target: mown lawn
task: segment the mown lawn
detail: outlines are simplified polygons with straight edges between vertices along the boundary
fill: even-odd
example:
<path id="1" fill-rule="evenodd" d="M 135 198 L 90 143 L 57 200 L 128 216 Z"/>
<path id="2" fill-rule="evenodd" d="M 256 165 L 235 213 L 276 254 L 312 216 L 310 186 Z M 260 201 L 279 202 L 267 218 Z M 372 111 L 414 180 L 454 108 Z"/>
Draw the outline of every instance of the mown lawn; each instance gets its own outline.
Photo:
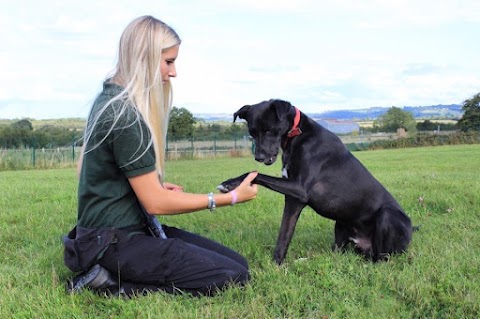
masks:
<path id="1" fill-rule="evenodd" d="M 271 259 L 278 232 L 283 206 L 283 196 L 261 187 L 257 199 L 246 204 L 217 209 L 215 214 L 205 211 L 191 214 L 161 218 L 163 222 L 207 236 L 235 249 L 245 255 L 250 262 L 252 281 L 245 288 L 233 288 L 213 298 L 196 298 L 159 293 L 128 300 L 103 298 L 89 292 L 72 296 L 65 294 L 64 283 L 71 274 L 63 264 L 61 237 L 74 225 L 76 216 L 76 177 L 74 169 L 62 169 L 0 172 L 0 318 L 478 318 L 480 313 L 480 145 L 467 145 L 360 152 L 354 153 L 392 193 L 411 217 L 415 225 L 421 225 L 420 231 L 416 232 L 408 252 L 385 263 L 371 264 L 352 253 L 336 254 L 330 250 L 333 239 L 333 223 L 306 208 L 301 216 L 285 262 L 280 268 Z M 256 163 L 250 158 L 222 158 L 224 159 L 168 162 L 167 180 L 184 185 L 186 191 L 207 193 L 223 180 L 251 169 L 280 176 L 280 162 L 268 167 Z"/>

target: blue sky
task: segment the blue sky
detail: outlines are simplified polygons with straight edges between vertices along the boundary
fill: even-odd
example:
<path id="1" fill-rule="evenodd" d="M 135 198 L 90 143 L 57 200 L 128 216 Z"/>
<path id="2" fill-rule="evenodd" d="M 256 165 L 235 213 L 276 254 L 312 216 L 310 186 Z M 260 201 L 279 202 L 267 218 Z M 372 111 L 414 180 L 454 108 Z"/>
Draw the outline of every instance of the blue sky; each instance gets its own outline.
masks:
<path id="1" fill-rule="evenodd" d="M 174 81 L 174 106 L 185 107 L 193 113 L 233 113 L 241 106 L 273 98 L 286 99 L 307 113 L 338 109 L 354 109 L 378 106 L 412 106 L 461 103 L 480 91 L 480 1 L 426 0 L 357 1 L 335 0 L 213 0 L 101 1 L 18 0 L 2 2 L 0 13 L 0 104 L 0 118 L 30 118 L 39 119 L 87 116 L 91 104 L 103 81 L 114 66 L 118 39 L 125 26 L 136 17 L 145 14 L 152 15 L 173 26 L 183 40 L 177 63 L 178 76 Z"/>

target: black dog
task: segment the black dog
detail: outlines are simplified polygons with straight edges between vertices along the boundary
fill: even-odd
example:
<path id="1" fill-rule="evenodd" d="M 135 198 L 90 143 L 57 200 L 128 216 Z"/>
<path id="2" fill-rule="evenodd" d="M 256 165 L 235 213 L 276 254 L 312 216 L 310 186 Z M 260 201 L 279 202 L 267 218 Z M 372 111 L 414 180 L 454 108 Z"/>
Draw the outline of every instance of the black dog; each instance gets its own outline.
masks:
<path id="1" fill-rule="evenodd" d="M 298 110 L 288 102 L 280 100 L 271 100 L 252 105 L 245 105 L 234 114 L 234 123 L 237 117 L 247 120 L 249 132 L 255 141 L 255 160 L 270 166 L 275 161 L 281 147 L 283 153 L 282 157 L 283 167 L 282 171 L 283 179 L 259 174 L 253 182 L 285 195 L 285 206 L 279 234 L 274 254 L 275 261 L 280 265 L 284 259 L 302 209 L 307 205 L 314 209 L 318 214 L 336 221 L 334 250 L 342 250 L 349 244 L 353 245 L 355 251 L 374 261 L 382 260 L 395 253 L 401 253 L 406 250 L 412 236 L 412 227 L 410 219 L 392 196 L 345 147 L 338 137 Z M 227 192 L 237 187 L 247 174 L 223 182 L 218 188 L 221 192 Z"/>

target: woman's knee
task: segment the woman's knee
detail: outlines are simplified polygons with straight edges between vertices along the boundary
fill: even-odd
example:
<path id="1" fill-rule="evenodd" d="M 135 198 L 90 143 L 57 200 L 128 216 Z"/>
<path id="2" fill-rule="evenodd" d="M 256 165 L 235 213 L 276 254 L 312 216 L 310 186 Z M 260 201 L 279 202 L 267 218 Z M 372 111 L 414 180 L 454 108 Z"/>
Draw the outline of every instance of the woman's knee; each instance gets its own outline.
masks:
<path id="1" fill-rule="evenodd" d="M 229 269 L 224 271 L 224 275 L 222 280 L 210 283 L 201 289 L 196 290 L 192 295 L 205 296 L 213 296 L 226 289 L 236 286 L 244 286 L 250 279 L 250 275 L 247 269 L 243 267 L 239 267 L 238 269 Z"/>
<path id="2" fill-rule="evenodd" d="M 250 274 L 248 270 L 246 269 L 242 270 L 244 271 L 238 273 L 236 282 L 240 284 L 243 284 L 249 281 L 250 279 Z"/>
<path id="3" fill-rule="evenodd" d="M 250 280 L 250 275 L 248 269 L 244 267 L 239 265 L 240 266 L 234 269 L 231 269 L 227 272 L 226 277 L 227 277 L 226 284 L 234 284 L 243 286 L 245 284 Z"/>

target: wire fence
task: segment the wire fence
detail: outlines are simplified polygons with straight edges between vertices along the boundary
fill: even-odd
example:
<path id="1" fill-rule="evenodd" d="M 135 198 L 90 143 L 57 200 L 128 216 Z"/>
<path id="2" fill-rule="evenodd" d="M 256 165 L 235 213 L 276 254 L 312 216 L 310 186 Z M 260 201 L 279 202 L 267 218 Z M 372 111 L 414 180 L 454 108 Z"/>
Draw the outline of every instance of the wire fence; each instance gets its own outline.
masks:
<path id="1" fill-rule="evenodd" d="M 247 136 L 242 136 L 244 137 L 232 140 L 219 140 L 215 139 L 208 141 L 196 141 L 193 139 L 187 140 L 167 141 L 166 150 L 167 160 L 185 159 L 206 158 L 222 156 L 231 156 L 235 157 L 242 156 L 248 156 L 254 151 L 254 145 L 252 139 Z"/>
<path id="2" fill-rule="evenodd" d="M 41 169 L 70 167 L 76 165 L 82 148 L 74 143 L 72 145 L 64 147 L 50 148 L 38 148 L 32 147 L 12 149 L 0 149 L 0 171 L 9 170 L 32 169 Z M 253 150 L 253 143 L 251 139 L 246 136 L 239 139 L 231 140 L 218 140 L 214 139 L 210 141 L 180 140 L 176 141 L 168 141 L 166 148 L 166 152 L 167 160 L 192 159 L 222 157 L 234 157 L 249 156 Z"/>
<path id="3" fill-rule="evenodd" d="M 81 147 L 77 146 L 75 142 L 70 145 L 64 147 L 50 148 L 36 148 L 0 149 L 0 171 L 11 170 L 34 169 L 43 169 L 69 167 L 75 166 L 80 155 Z M 166 150 L 166 154 L 167 160 L 192 159 L 223 157 L 238 157 L 251 156 L 254 152 L 254 144 L 252 139 L 246 136 L 229 139 L 215 139 L 204 141 L 197 141 L 194 139 L 185 140 L 167 141 Z M 367 133 L 360 131 L 353 134 L 343 135 L 338 135 L 343 143 L 352 151 L 365 149 L 377 141 L 394 141 L 399 138 L 398 134 L 392 133 Z"/>

